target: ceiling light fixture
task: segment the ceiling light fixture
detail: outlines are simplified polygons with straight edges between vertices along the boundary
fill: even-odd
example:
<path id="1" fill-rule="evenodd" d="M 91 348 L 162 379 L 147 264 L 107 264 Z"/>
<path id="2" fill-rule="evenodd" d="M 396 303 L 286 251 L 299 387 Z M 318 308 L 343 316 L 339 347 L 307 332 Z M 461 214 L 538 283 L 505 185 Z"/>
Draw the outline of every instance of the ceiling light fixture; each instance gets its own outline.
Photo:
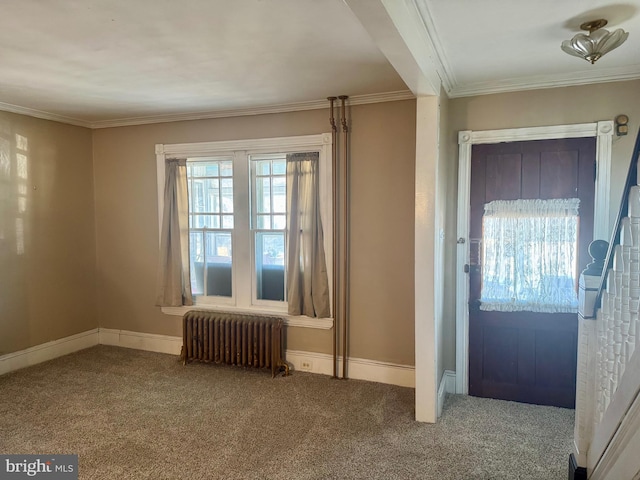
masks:
<path id="1" fill-rule="evenodd" d="M 608 22 L 604 19 L 598 19 L 581 24 L 580 29 L 589 31 L 589 34 L 580 33 L 576 35 L 570 40 L 565 40 L 561 45 L 562 50 L 571 55 L 582 58 L 593 64 L 601 57 L 605 54 L 623 44 L 628 37 L 628 33 L 621 29 L 610 32 L 603 28 Z"/>

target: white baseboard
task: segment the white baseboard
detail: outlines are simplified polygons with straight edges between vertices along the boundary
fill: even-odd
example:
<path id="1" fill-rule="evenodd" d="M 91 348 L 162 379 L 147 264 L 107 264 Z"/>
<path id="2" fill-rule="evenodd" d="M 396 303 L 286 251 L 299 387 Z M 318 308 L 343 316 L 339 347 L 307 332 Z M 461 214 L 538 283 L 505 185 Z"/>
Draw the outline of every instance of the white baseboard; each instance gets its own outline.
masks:
<path id="1" fill-rule="evenodd" d="M 99 343 L 103 345 L 109 345 L 167 354 L 180 355 L 182 344 L 182 337 L 161 335 L 113 329 L 99 328 Z"/>
<path id="2" fill-rule="evenodd" d="M 438 389 L 437 408 L 437 416 L 440 417 L 441 415 L 445 399 L 447 393 L 456 394 L 456 373 L 453 371 L 445 370 L 441 379 L 440 384 Z"/>
<path id="3" fill-rule="evenodd" d="M 45 361 L 99 344 L 115 346 L 175 355 L 179 355 L 182 347 L 182 337 L 161 335 L 113 329 L 99 328 L 0 357 L 0 374 Z M 366 359 L 349 357 L 348 366 L 348 377 L 352 379 L 364 380 L 407 387 L 415 388 L 415 367 L 411 366 Z M 295 370 L 327 375 L 333 375 L 332 355 L 294 350 L 286 350 L 286 358 Z M 342 362 L 340 358 L 338 371 L 342 372 Z M 447 377 L 446 371 L 442 384 Z"/>
<path id="4" fill-rule="evenodd" d="M 348 374 L 350 378 L 415 388 L 415 368 L 410 366 L 357 358 L 350 358 L 348 365 Z M 179 355 L 182 344 L 182 337 L 168 336 L 100 328 L 100 344 L 118 346 L 156 352 Z M 292 365 L 294 370 L 307 371 L 313 373 L 328 375 L 333 375 L 332 356 L 327 354 L 292 350 L 286 350 L 286 360 Z M 342 363 L 340 359 L 339 364 L 340 372 Z"/>
<path id="5" fill-rule="evenodd" d="M 98 341 L 99 328 L 42 344 L 16 352 L 0 356 L 0 375 L 50 360 L 87 348 L 98 345 Z"/>
<path id="6" fill-rule="evenodd" d="M 411 366 L 377 361 L 373 360 L 350 357 L 347 365 L 348 371 L 348 377 L 352 379 L 364 380 L 401 386 L 415 388 L 415 367 Z M 286 350 L 286 361 L 292 364 L 294 370 L 305 371 L 318 374 L 333 375 L 333 360 L 332 355 L 294 350 Z M 342 358 L 338 360 L 338 372 L 342 373 Z"/>

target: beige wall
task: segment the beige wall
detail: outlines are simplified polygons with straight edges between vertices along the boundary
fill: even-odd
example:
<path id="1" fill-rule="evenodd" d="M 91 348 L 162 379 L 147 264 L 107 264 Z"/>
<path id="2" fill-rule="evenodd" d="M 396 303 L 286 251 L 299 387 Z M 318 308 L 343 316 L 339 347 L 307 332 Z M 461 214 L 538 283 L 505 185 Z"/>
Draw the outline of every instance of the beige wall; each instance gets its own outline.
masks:
<path id="1" fill-rule="evenodd" d="M 459 98 L 450 100 L 450 111 L 448 124 L 451 168 L 448 180 L 449 192 L 448 196 L 447 255 L 453 275 L 446 277 L 446 291 L 455 292 L 455 268 L 457 189 L 457 132 L 461 130 L 482 130 L 594 122 L 602 120 L 611 120 L 619 114 L 627 114 L 630 118 L 630 134 L 625 137 L 614 137 L 612 153 L 612 169 L 611 222 L 615 219 L 619 205 L 619 201 L 640 120 L 640 80 L 601 84 Z M 447 323 L 445 330 L 445 369 L 455 369 L 455 297 L 446 297 L 445 316 Z"/>
<path id="2" fill-rule="evenodd" d="M 310 111 L 195 121 L 95 130 L 93 135 L 95 179 L 98 313 L 101 327 L 169 335 L 181 335 L 180 317 L 164 315 L 154 306 L 158 243 L 156 168 L 154 149 L 155 143 L 180 143 L 313 134 L 330 131 L 327 109 Z M 406 364 L 414 363 L 414 287 L 413 274 L 415 121 L 415 101 L 402 101 L 351 107 L 351 129 L 351 293 L 350 356 Z M 287 348 L 327 353 L 331 353 L 331 332 L 312 329 L 289 328 Z"/>
<path id="3" fill-rule="evenodd" d="M 95 311 L 95 243 L 91 130 L 0 111 L 0 356 L 9 353 L 98 327 Z"/>
<path id="4" fill-rule="evenodd" d="M 158 234 L 154 144 L 311 134 L 329 131 L 326 110 L 93 130 L 93 170 L 91 163 L 92 133 L 86 129 L 0 112 L 0 150 L 9 163 L 8 171 L 0 159 L 0 287 L 4 297 L 0 309 L 0 355 L 99 326 L 179 336 L 179 317 L 163 315 L 153 306 Z M 415 100 L 358 106 L 351 108 L 352 137 L 351 356 L 406 364 L 414 364 L 414 220 Z M 630 117 L 630 136 L 614 137 L 611 210 L 615 214 L 640 117 L 640 81 L 633 81 L 451 99 L 441 98 L 440 154 L 446 162 L 438 166 L 439 194 L 446 198 L 444 296 L 443 321 L 438 339 L 438 376 L 446 369 L 455 370 L 455 256 L 457 196 L 457 131 L 478 130 L 591 122 L 610 119 L 623 112 Z M 288 348 L 329 353 L 332 339 L 330 331 L 290 328 L 288 334 Z M 16 133 L 28 139 L 26 181 L 17 177 Z M 24 254 L 18 254 L 16 220 L 21 214 L 24 224 Z M 19 200 L 21 184 L 27 186 L 25 200 Z M 96 283 L 98 319 L 93 315 Z M 94 236 L 94 176 L 95 180 L 95 232 Z M 20 213 L 20 202 L 25 202 L 26 211 Z M 92 269 L 97 255 L 97 270 Z"/>

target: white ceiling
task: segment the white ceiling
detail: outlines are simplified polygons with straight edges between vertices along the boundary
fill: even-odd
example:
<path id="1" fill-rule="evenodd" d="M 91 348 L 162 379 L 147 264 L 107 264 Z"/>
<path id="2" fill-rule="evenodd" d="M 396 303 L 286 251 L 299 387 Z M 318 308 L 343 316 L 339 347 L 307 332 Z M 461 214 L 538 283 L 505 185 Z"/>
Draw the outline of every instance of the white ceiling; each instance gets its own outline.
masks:
<path id="1" fill-rule="evenodd" d="M 448 77 L 452 96 L 564 85 L 570 85 L 636 78 L 640 78 L 640 1 L 635 0 L 619 3 L 603 0 L 537 0 L 533 1 L 511 0 L 415 0 L 436 41 L 436 48 Z M 609 22 L 606 28 L 611 31 L 621 27 L 630 34 L 626 43 L 604 56 L 594 66 L 577 57 L 570 57 L 559 48 L 563 40 L 569 39 L 579 32 L 586 33 L 578 28 L 582 22 L 605 17 Z"/>
<path id="2" fill-rule="evenodd" d="M 615 5 L 599 0 L 299 0 L 24 0 L 2 3 L 2 27 L 0 31 L 0 108 L 94 127 L 253 112 L 317 107 L 329 95 L 347 94 L 363 102 L 378 99 L 405 98 L 424 92 L 415 77 L 424 74 L 430 84 L 440 77 L 450 96 L 636 78 L 640 78 L 640 0 Z M 611 21 L 608 28 L 621 27 L 630 32 L 628 42 L 593 65 L 561 52 L 559 43 L 576 33 L 579 22 L 603 16 Z"/>
<path id="3" fill-rule="evenodd" d="M 0 37 L 0 102 L 57 114 L 90 122 L 122 118 L 234 109 L 326 99 L 329 95 L 359 95 L 406 90 L 406 86 L 343 2 L 336 0 L 22 0 L 2 3 Z"/>

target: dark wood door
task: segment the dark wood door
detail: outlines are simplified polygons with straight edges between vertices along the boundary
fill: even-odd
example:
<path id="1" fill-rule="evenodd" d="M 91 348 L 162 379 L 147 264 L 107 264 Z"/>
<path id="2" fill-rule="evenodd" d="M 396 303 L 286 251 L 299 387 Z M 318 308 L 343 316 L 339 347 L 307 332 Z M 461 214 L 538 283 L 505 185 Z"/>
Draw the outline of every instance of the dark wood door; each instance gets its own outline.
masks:
<path id="1" fill-rule="evenodd" d="M 485 203 L 496 200 L 579 198 L 578 258 L 576 276 L 589 263 L 588 246 L 592 239 L 594 209 L 595 171 L 595 138 L 504 143 L 491 145 L 474 145 L 472 151 L 470 216 L 469 381 L 470 395 L 573 408 L 575 404 L 575 395 L 577 344 L 577 314 L 552 313 L 484 311 L 479 309 L 482 284 L 482 222 Z"/>

